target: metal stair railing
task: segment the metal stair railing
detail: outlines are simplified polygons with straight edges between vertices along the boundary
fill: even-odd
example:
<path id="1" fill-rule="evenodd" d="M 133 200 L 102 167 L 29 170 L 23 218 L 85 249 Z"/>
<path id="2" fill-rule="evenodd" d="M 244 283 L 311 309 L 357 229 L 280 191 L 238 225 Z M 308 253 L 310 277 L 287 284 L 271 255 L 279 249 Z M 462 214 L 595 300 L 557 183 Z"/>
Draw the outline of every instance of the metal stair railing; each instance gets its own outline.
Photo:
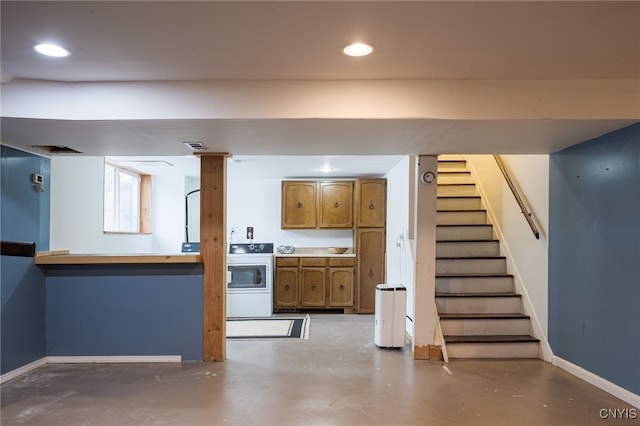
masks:
<path id="1" fill-rule="evenodd" d="M 536 239 L 540 239 L 540 234 L 532 218 L 532 213 L 528 211 L 521 197 L 511 179 L 499 155 L 493 155 L 506 181 L 520 208 Z"/>

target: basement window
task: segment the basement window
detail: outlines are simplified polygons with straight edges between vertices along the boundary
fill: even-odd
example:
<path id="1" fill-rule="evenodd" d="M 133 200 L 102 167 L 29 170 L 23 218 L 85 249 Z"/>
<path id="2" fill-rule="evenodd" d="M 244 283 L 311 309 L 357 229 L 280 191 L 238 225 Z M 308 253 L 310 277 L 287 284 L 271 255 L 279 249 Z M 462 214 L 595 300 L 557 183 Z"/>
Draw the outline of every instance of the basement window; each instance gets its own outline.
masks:
<path id="1" fill-rule="evenodd" d="M 135 170 L 110 161 L 105 161 L 104 174 L 104 233 L 151 233 L 150 221 L 151 189 L 151 176 L 139 172 Z"/>

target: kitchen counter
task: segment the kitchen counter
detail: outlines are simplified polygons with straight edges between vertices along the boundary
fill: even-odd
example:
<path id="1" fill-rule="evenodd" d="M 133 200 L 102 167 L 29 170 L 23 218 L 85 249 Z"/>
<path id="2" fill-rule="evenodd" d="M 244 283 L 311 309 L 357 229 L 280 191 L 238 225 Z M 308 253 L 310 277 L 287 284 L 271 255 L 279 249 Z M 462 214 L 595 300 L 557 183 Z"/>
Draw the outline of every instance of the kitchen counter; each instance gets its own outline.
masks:
<path id="1" fill-rule="evenodd" d="M 301 248 L 296 248 L 294 253 L 290 254 L 281 254 L 276 251 L 274 254 L 277 257 L 322 257 L 355 258 L 356 256 L 351 247 L 346 252 L 342 254 L 330 253 L 327 248 L 311 248 L 299 247 Z"/>

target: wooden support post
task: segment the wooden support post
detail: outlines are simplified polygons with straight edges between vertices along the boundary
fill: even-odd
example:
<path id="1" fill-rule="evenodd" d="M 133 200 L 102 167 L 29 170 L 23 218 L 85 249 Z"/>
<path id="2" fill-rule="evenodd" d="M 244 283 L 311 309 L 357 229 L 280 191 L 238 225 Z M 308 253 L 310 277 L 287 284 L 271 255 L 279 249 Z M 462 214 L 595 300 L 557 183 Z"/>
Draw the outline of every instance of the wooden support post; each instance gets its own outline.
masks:
<path id="1" fill-rule="evenodd" d="M 226 158 L 227 154 L 206 154 L 201 156 L 200 227 L 200 251 L 204 266 L 203 289 L 203 361 L 224 361 L 226 354 Z"/>

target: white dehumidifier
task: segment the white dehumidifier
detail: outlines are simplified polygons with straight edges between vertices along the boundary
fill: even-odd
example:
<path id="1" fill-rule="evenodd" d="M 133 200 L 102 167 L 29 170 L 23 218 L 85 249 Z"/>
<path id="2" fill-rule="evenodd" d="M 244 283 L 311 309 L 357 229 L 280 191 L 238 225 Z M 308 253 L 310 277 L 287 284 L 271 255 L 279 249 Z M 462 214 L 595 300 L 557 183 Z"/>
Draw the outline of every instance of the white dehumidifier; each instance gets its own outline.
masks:
<path id="1" fill-rule="evenodd" d="M 375 302 L 375 336 L 374 341 L 377 346 L 386 348 L 397 347 L 405 347 L 406 307 L 406 289 L 403 285 L 382 284 L 376 285 Z"/>

